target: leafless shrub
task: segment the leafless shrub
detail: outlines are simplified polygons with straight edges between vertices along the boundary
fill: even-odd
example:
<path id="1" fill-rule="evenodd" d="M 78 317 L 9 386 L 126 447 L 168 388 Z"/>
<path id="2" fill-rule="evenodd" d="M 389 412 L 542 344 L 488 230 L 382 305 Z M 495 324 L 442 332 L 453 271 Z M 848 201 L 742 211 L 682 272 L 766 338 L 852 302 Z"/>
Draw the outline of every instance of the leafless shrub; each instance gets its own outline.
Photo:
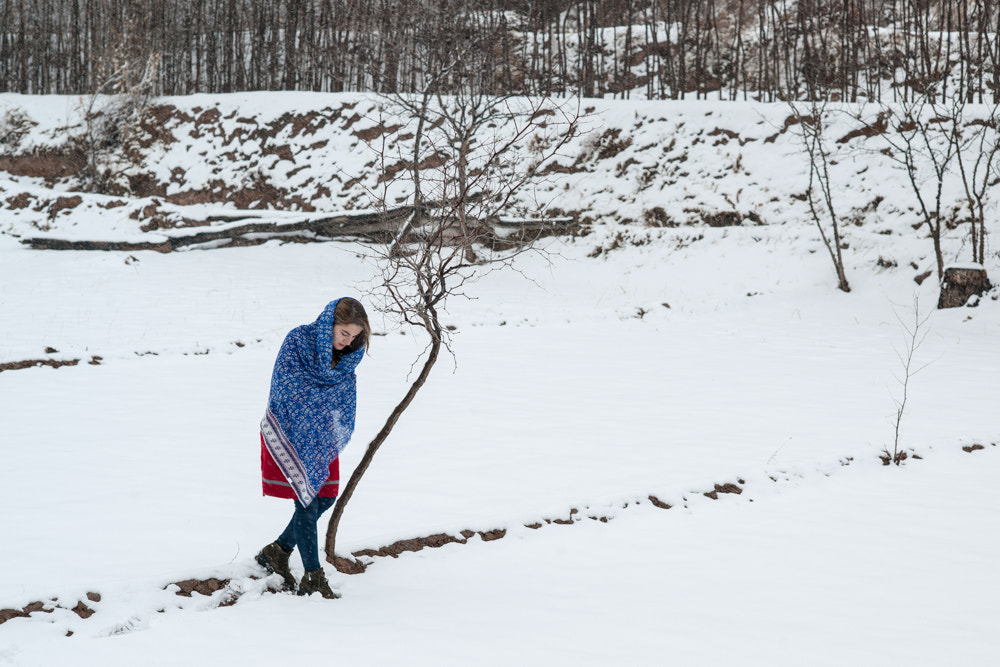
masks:
<path id="1" fill-rule="evenodd" d="M 917 367 L 915 363 L 915 355 L 925 340 L 929 332 L 928 324 L 931 314 L 921 315 L 918 297 L 914 295 L 912 307 L 908 310 L 909 319 L 904 319 L 895 307 L 893 310 L 903 332 L 903 348 L 895 350 L 900 366 L 900 374 L 893 374 L 900 387 L 900 394 L 894 397 L 895 411 L 892 451 L 886 446 L 881 457 L 886 466 L 892 463 L 898 466 L 908 455 L 900 449 L 902 421 L 908 400 L 911 380 L 918 372 L 926 368 L 927 364 Z"/>
<path id="2" fill-rule="evenodd" d="M 12 153 L 19 147 L 21 140 L 37 123 L 32 121 L 21 109 L 8 109 L 0 115 L 0 147 L 7 153 Z"/>
<path id="3" fill-rule="evenodd" d="M 107 192 L 114 177 L 113 166 L 116 158 L 120 158 L 120 150 L 129 138 L 138 130 L 143 114 L 147 109 L 156 90 L 159 65 L 159 57 L 153 54 L 142 61 L 127 60 L 121 53 L 114 53 L 107 64 L 107 75 L 93 93 L 83 100 L 83 116 L 85 131 L 81 141 L 81 147 L 86 157 L 86 164 L 79 174 L 83 187 L 96 192 Z"/>

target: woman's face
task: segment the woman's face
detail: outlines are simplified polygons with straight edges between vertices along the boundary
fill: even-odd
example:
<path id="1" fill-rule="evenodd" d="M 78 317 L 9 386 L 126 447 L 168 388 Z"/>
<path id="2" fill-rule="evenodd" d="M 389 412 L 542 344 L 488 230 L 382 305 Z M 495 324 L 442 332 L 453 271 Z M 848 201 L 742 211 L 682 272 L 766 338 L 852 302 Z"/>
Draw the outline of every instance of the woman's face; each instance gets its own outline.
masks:
<path id="1" fill-rule="evenodd" d="M 356 324 L 335 324 L 333 328 L 333 345 L 335 349 L 339 351 L 348 347 L 363 330 L 361 326 Z"/>

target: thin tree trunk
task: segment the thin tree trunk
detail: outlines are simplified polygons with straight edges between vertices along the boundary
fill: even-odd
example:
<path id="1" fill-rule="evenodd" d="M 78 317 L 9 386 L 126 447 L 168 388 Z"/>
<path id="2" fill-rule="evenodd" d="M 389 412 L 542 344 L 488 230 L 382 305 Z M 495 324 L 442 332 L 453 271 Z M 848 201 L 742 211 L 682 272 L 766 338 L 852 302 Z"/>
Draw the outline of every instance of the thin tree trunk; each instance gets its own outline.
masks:
<path id="1" fill-rule="evenodd" d="M 429 353 L 420 373 L 401 401 L 392 412 L 379 432 L 369 444 L 367 450 L 342 491 L 336 503 L 328 525 L 325 542 L 326 560 L 339 570 L 346 572 L 358 572 L 358 566 L 349 559 L 336 556 L 336 535 L 343 512 L 355 489 L 374 458 L 376 452 L 387 438 L 401 415 L 405 411 L 424 384 L 438 358 L 441 346 L 441 331 L 435 313 L 432 309 L 433 326 L 436 330 L 431 335 L 432 340 Z"/>

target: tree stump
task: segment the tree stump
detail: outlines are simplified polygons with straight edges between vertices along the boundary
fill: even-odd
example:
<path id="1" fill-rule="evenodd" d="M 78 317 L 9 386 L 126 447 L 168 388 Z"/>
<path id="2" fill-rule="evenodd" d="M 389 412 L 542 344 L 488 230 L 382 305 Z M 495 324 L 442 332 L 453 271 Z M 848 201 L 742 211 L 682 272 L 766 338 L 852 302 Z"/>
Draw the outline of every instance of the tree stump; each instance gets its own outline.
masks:
<path id="1" fill-rule="evenodd" d="M 978 264 L 959 265 L 950 266 L 945 269 L 938 305 L 938 309 L 951 308 L 964 306 L 973 295 L 980 295 L 992 288 L 987 277 L 987 273 L 983 266 Z"/>

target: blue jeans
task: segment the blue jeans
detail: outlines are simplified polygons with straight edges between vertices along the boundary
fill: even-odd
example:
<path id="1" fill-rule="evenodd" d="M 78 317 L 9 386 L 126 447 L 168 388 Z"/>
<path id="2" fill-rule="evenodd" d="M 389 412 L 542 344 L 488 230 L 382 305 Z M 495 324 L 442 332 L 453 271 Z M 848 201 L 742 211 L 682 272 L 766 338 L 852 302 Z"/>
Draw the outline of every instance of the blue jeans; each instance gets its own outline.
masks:
<path id="1" fill-rule="evenodd" d="M 298 545 L 305 572 L 319 570 L 317 523 L 322 514 L 335 504 L 336 498 L 324 497 L 315 497 L 309 505 L 303 506 L 298 499 L 294 499 L 295 509 L 293 516 L 288 525 L 276 541 L 279 546 L 286 551 L 291 551 Z"/>

